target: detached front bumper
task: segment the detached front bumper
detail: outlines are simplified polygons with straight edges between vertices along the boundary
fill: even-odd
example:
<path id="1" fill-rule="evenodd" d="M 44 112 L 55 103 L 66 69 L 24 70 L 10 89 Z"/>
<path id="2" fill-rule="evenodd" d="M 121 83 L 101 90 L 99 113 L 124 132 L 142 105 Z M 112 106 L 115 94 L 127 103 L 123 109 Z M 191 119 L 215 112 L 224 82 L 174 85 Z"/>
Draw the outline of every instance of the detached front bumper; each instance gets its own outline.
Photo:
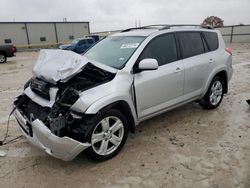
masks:
<path id="1" fill-rule="evenodd" d="M 30 143 L 40 148 L 53 157 L 61 159 L 65 161 L 69 161 L 73 159 L 84 150 L 90 146 L 90 144 L 88 143 L 82 143 L 71 138 L 67 137 L 59 137 L 53 134 L 50 130 L 50 129 L 45 126 L 43 122 L 38 119 L 33 120 L 35 121 L 30 122 L 22 115 L 21 111 L 17 108 L 16 108 L 13 113 L 19 125 L 19 127 L 23 133 Z"/>

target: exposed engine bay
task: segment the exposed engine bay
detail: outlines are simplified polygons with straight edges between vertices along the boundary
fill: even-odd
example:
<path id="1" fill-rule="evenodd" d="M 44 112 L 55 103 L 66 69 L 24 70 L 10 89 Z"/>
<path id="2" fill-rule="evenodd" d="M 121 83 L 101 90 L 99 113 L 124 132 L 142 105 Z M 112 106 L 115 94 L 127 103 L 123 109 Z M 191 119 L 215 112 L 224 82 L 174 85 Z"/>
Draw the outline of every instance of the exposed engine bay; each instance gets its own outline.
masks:
<path id="1" fill-rule="evenodd" d="M 51 88 L 56 89 L 55 101 L 52 107 L 42 106 L 33 101 L 30 97 L 25 94 L 20 95 L 14 103 L 15 107 L 19 109 L 22 113 L 22 115 L 28 119 L 30 123 L 26 123 L 27 127 L 20 126 L 28 135 L 32 136 L 32 130 L 29 124 L 36 119 L 38 119 L 44 123 L 51 131 L 54 135 L 61 137 L 66 136 L 81 142 L 85 141 L 82 135 L 86 126 L 82 125 L 85 123 L 81 120 L 84 118 L 84 114 L 70 110 L 71 106 L 78 100 L 80 94 L 84 91 L 110 81 L 115 77 L 115 74 L 102 69 L 96 66 L 91 63 L 87 63 L 81 70 L 80 72 L 65 82 L 58 81 L 54 83 L 49 82 L 42 78 L 36 77 L 31 78 L 25 85 L 24 90 L 29 89 L 36 95 L 48 101 L 51 100 L 51 96 L 52 96 L 50 92 Z"/>

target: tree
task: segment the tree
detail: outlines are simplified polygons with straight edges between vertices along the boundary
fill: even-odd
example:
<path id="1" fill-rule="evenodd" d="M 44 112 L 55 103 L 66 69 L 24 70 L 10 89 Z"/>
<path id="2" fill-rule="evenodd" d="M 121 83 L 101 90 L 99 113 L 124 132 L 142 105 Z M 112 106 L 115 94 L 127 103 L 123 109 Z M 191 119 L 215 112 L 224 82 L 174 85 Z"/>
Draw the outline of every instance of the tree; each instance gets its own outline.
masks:
<path id="1" fill-rule="evenodd" d="M 216 16 L 211 16 L 207 17 L 203 22 L 202 25 L 209 26 L 211 26 L 215 28 L 216 27 L 220 27 L 224 26 L 224 20 L 223 20 L 220 18 Z"/>

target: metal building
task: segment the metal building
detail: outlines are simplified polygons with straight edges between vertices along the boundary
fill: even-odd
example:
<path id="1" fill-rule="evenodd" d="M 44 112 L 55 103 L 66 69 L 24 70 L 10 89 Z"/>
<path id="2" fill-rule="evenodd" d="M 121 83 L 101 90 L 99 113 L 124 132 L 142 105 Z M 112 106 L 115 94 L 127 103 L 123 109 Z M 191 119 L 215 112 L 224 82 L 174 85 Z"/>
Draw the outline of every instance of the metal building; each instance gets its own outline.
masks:
<path id="1" fill-rule="evenodd" d="M 0 22 L 0 44 L 13 44 L 19 47 L 35 46 L 44 45 L 54 45 L 60 43 L 65 43 L 70 41 L 76 38 L 81 38 L 90 33 L 89 22 Z"/>

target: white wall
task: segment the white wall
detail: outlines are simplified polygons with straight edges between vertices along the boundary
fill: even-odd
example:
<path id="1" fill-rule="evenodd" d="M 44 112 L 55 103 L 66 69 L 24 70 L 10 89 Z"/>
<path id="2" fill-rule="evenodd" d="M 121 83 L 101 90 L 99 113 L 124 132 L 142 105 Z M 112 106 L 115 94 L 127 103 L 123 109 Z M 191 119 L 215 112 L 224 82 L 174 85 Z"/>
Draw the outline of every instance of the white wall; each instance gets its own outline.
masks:
<path id="1" fill-rule="evenodd" d="M 76 38 L 80 38 L 85 36 L 89 34 L 89 22 L 55 22 L 57 23 L 51 22 L 28 22 L 26 23 L 29 40 L 30 45 L 55 44 L 57 43 L 56 32 L 57 30 L 58 42 L 60 43 L 72 41 L 69 38 L 70 35 Z M 11 39 L 13 44 L 19 47 L 28 45 L 25 23 L 19 22 L 0 22 L 0 45 L 5 43 L 4 39 Z M 42 42 L 40 39 L 41 37 L 45 37 L 46 41 Z M 56 30 L 54 29 L 56 24 Z"/>
<path id="2" fill-rule="evenodd" d="M 38 23 L 30 23 L 32 24 L 27 24 L 28 35 L 29 35 L 30 44 L 48 43 L 56 43 L 56 37 L 55 33 L 54 24 L 46 23 L 42 24 Z M 42 42 L 40 41 L 40 37 L 46 37 L 46 41 Z"/>
<path id="3" fill-rule="evenodd" d="M 72 36 L 74 36 L 74 38 L 80 38 L 84 37 L 84 36 L 89 34 L 89 27 L 87 23 L 80 23 L 82 24 L 76 23 L 70 23 L 66 24 L 62 23 L 57 23 L 56 25 L 57 29 L 58 37 L 59 44 L 60 42 L 62 43 L 72 41 L 69 38 L 70 34 Z"/>
<path id="4" fill-rule="evenodd" d="M 0 46 L 1 44 L 5 44 L 4 41 L 6 39 L 11 39 L 13 44 L 17 45 L 21 45 L 25 44 L 26 45 L 28 44 L 27 41 L 25 26 L 24 24 L 0 24 Z"/>

